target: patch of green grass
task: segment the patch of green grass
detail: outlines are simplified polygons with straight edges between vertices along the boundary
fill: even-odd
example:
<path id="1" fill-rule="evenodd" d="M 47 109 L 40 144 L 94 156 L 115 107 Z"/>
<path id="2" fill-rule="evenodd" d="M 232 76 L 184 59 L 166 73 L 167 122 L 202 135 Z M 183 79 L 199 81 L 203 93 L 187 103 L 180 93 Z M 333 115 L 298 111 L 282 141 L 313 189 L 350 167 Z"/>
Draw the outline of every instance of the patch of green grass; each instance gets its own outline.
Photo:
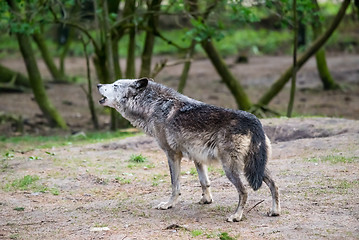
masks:
<path id="1" fill-rule="evenodd" d="M 10 137 L 0 136 L 0 143 L 4 143 L 13 144 L 15 148 L 17 146 L 21 146 L 21 150 L 27 149 L 31 149 L 36 147 L 38 149 L 46 148 L 50 148 L 58 146 L 64 146 L 76 144 L 83 144 L 94 143 L 112 139 L 117 138 L 115 139 L 120 139 L 133 136 L 138 135 L 138 133 L 133 133 L 121 131 L 108 132 L 87 132 L 84 136 L 80 138 L 71 136 L 60 135 L 46 136 L 34 136 L 28 135 L 22 136 Z M 45 152 L 50 155 L 54 155 L 50 152 Z"/>
<path id="2" fill-rule="evenodd" d="M 16 207 L 12 210 L 19 211 L 23 211 L 26 209 L 23 207 Z"/>
<path id="3" fill-rule="evenodd" d="M 58 188 L 52 188 L 48 191 L 50 191 L 50 193 L 56 196 L 60 194 L 60 192 Z"/>
<path id="4" fill-rule="evenodd" d="M 192 230 L 191 233 L 192 237 L 196 237 L 201 235 L 204 233 L 200 230 Z"/>
<path id="5" fill-rule="evenodd" d="M 210 166 L 208 168 L 208 172 L 211 172 L 219 174 L 220 176 L 224 176 L 225 174 L 224 170 L 222 168 L 216 167 L 217 168 Z"/>
<path id="6" fill-rule="evenodd" d="M 237 239 L 231 236 L 226 232 L 223 232 L 219 234 L 219 239 L 222 240 L 235 240 Z"/>
<path id="7" fill-rule="evenodd" d="M 329 155 L 325 156 L 308 158 L 307 161 L 310 162 L 316 163 L 323 162 L 328 162 L 333 164 L 344 163 L 352 163 L 359 159 L 358 157 L 351 156 L 351 157 L 339 155 Z"/>
<path id="8" fill-rule="evenodd" d="M 11 239 L 19 239 L 20 237 L 20 235 L 16 233 L 17 234 L 12 234 L 8 237 Z"/>
<path id="9" fill-rule="evenodd" d="M 132 154 L 130 157 L 129 162 L 138 163 L 143 163 L 147 161 L 147 159 L 144 155 L 143 157 L 142 154 L 136 155 L 137 154 Z"/>
<path id="10" fill-rule="evenodd" d="M 191 168 L 189 173 L 194 176 L 197 176 L 198 174 L 196 168 Z"/>
<path id="11" fill-rule="evenodd" d="M 115 180 L 122 184 L 130 184 L 131 183 L 131 179 L 127 179 L 123 177 L 116 177 Z"/>
<path id="12" fill-rule="evenodd" d="M 163 174 L 155 174 L 152 178 L 152 186 L 158 186 L 160 182 L 161 182 L 165 181 L 163 180 L 165 176 L 166 178 L 167 174 L 161 175 Z"/>
<path id="13" fill-rule="evenodd" d="M 346 180 L 340 180 L 342 181 L 338 181 L 340 182 L 336 184 L 335 188 L 336 188 L 340 190 L 346 190 L 358 187 L 359 185 L 359 180 L 350 181 Z"/>
<path id="14" fill-rule="evenodd" d="M 147 164 L 143 167 L 146 167 L 147 169 L 151 169 L 156 167 L 154 163 L 151 163 Z"/>
<path id="15" fill-rule="evenodd" d="M 35 176 L 27 175 L 22 178 L 14 180 L 8 187 L 15 189 L 23 190 L 27 190 L 31 188 L 34 183 L 40 179 L 38 176 L 34 175 Z"/>

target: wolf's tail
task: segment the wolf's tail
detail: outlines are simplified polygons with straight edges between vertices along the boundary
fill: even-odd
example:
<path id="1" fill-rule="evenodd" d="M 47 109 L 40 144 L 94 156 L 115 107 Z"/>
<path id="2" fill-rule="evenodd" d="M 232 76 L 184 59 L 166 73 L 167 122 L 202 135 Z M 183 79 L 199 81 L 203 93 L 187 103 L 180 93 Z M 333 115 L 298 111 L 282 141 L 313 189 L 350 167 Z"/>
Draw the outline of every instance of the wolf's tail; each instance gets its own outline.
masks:
<path id="1" fill-rule="evenodd" d="M 246 177 L 249 183 L 253 190 L 257 190 L 261 187 L 263 180 L 265 170 L 266 166 L 267 160 L 271 154 L 271 148 L 270 141 L 267 136 L 263 132 L 263 135 L 259 136 L 252 136 L 250 148 L 247 158 L 245 162 L 244 171 Z"/>

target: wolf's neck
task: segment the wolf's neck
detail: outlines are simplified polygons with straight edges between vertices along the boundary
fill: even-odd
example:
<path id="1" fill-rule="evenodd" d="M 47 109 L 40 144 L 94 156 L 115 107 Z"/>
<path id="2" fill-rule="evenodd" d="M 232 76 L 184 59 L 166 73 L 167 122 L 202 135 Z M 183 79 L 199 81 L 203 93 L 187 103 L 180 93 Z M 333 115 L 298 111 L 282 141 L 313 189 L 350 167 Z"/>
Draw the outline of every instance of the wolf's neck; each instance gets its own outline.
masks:
<path id="1" fill-rule="evenodd" d="M 128 100 L 125 108 L 119 111 L 123 116 L 125 118 L 130 121 L 132 125 L 143 130 L 148 134 L 153 136 L 154 132 L 154 127 L 155 127 L 153 115 L 155 110 L 155 105 L 159 98 L 156 92 L 150 89 L 147 89 L 139 95 L 133 98 Z"/>

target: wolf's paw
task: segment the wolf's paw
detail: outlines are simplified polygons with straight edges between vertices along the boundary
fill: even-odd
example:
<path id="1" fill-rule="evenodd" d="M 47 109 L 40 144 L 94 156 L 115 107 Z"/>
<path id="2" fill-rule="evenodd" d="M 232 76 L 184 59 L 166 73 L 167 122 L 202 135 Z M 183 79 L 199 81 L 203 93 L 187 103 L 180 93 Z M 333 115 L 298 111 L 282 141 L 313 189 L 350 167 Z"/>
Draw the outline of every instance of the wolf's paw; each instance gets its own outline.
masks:
<path id="1" fill-rule="evenodd" d="M 280 215 L 280 211 L 276 210 L 271 210 L 267 212 L 267 216 L 271 217 L 275 217 Z"/>
<path id="2" fill-rule="evenodd" d="M 175 206 L 174 205 L 172 202 L 161 202 L 156 208 L 160 210 L 166 210 Z"/>
<path id="3" fill-rule="evenodd" d="M 200 199 L 199 204 L 211 204 L 213 201 L 214 200 L 210 197 L 202 196 L 201 201 Z"/>
<path id="4" fill-rule="evenodd" d="M 227 222 L 238 222 L 242 220 L 242 214 L 234 214 L 232 215 L 227 218 Z"/>

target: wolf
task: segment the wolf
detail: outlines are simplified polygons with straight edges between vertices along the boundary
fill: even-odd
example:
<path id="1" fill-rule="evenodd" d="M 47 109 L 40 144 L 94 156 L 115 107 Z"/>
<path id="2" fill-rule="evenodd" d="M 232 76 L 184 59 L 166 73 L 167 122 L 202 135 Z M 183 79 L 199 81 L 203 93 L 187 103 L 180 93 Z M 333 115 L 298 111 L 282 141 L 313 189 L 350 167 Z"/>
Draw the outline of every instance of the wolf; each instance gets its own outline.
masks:
<path id="1" fill-rule="evenodd" d="M 194 162 L 202 189 L 202 197 L 198 203 L 203 204 L 209 204 L 213 202 L 207 170 L 207 165 L 215 161 L 220 162 L 226 175 L 230 181 L 237 189 L 239 197 L 238 205 L 234 213 L 227 218 L 230 223 L 242 220 L 244 207 L 247 200 L 247 192 L 240 176 L 243 172 L 252 190 L 258 190 L 264 181 L 268 186 L 272 196 L 272 207 L 268 214 L 270 216 L 278 216 L 280 212 L 280 202 L 278 189 L 266 165 L 271 153 L 271 147 L 269 139 L 265 134 L 260 121 L 254 115 L 244 111 L 227 109 L 211 105 L 192 99 L 148 78 L 139 79 L 124 79 L 118 80 L 111 84 L 98 84 L 98 91 L 103 97 L 99 102 L 102 106 L 107 106 L 115 109 L 135 126 L 141 129 L 147 134 L 155 138 L 158 144 L 167 156 L 171 179 L 172 193 L 168 201 L 160 203 L 156 208 L 165 210 L 174 207 L 178 201 L 180 193 L 180 166 L 182 157 L 186 157 Z"/>

